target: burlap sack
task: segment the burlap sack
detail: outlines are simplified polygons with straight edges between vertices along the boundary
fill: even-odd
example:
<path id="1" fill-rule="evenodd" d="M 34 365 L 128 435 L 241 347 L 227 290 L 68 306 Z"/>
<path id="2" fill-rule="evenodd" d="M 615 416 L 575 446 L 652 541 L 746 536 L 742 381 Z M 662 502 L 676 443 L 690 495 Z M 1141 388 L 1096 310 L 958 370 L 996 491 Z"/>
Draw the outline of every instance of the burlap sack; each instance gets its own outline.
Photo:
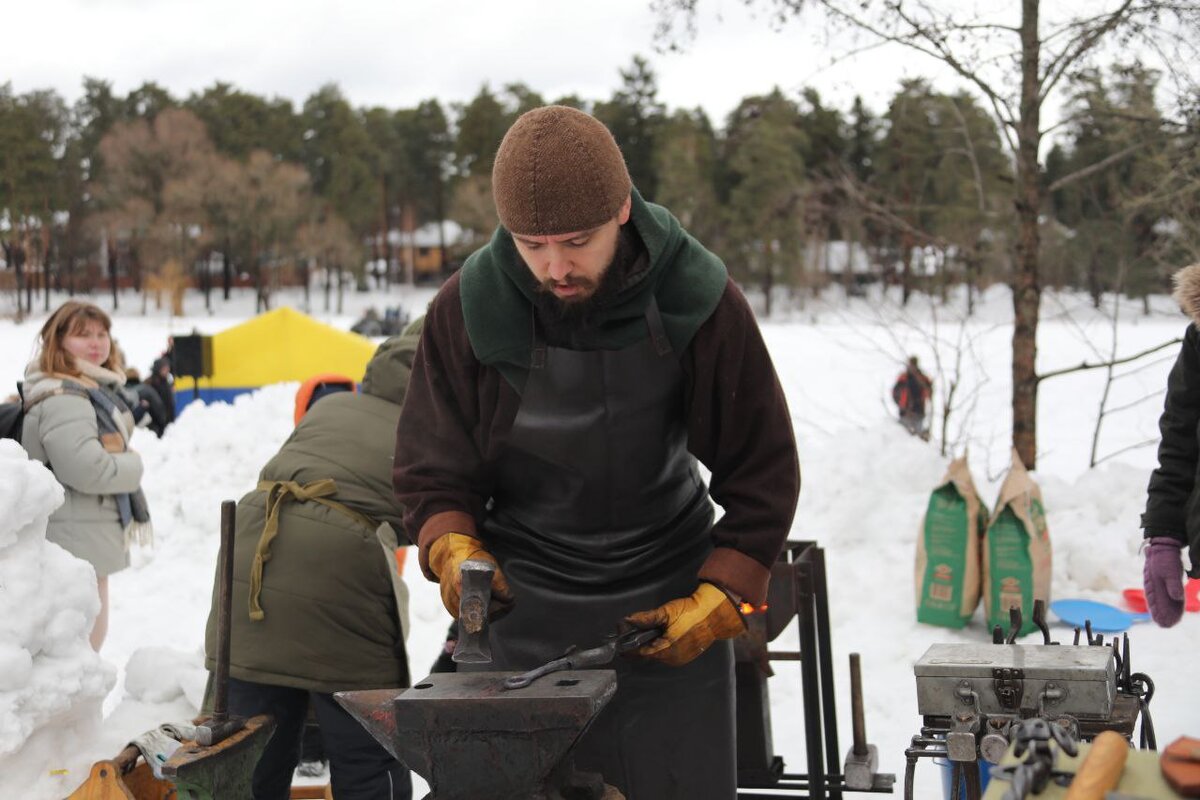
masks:
<path id="1" fill-rule="evenodd" d="M 987 518 L 971 477 L 966 456 L 951 462 L 941 484 L 931 494 L 918 537 L 915 576 L 917 616 L 919 622 L 961 629 L 970 620 L 978 603 L 981 589 L 980 538 Z"/>
<path id="2" fill-rule="evenodd" d="M 1037 629 L 1032 621 L 1033 603 L 1037 598 L 1049 605 L 1051 573 L 1051 544 L 1040 489 L 1030 476 L 1014 449 L 1012 456 L 1012 466 L 1001 488 L 995 511 L 988 525 L 983 547 L 984 583 L 984 597 L 989 629 L 998 624 L 1006 633 L 1010 626 L 1009 609 L 1015 606 L 1021 609 L 1023 621 L 1021 635 Z"/>

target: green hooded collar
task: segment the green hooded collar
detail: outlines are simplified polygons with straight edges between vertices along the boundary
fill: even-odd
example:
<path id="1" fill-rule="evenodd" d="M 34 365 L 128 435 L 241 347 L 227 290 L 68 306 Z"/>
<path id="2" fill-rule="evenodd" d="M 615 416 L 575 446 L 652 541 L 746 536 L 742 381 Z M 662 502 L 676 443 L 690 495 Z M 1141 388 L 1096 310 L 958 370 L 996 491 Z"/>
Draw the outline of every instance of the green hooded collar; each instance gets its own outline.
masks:
<path id="1" fill-rule="evenodd" d="M 644 316 L 651 297 L 655 297 L 674 353 L 681 354 L 704 321 L 713 313 L 725 289 L 728 273 L 723 263 L 684 230 L 676 218 L 666 208 L 644 201 L 637 190 L 633 189 L 630 222 L 648 251 L 649 268 L 628 276 L 626 285 L 618 288 L 611 301 L 598 311 L 596 349 L 621 349 L 642 340 L 647 334 Z M 533 302 L 538 282 L 520 258 L 509 231 L 499 226 L 489 243 L 471 255 L 461 270 L 460 293 L 466 328 L 474 354 L 481 363 L 496 368 L 518 392 L 523 387 L 531 359 Z"/>

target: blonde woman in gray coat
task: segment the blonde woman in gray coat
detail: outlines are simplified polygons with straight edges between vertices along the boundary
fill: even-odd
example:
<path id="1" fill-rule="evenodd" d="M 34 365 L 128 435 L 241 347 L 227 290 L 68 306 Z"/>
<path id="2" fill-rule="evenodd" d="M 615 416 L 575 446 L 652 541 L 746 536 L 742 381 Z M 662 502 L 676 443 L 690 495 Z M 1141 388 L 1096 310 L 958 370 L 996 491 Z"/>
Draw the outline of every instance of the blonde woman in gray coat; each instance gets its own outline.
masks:
<path id="1" fill-rule="evenodd" d="M 26 411 L 21 440 L 30 457 L 47 465 L 65 490 L 65 501 L 50 517 L 46 538 L 93 565 L 96 571 L 101 609 L 89 638 L 94 649 L 99 650 L 107 634 L 109 601 L 108 576 L 128 566 L 130 541 L 148 541 L 150 534 L 148 510 L 140 488 L 143 466 L 140 456 L 128 447 L 134 425 L 132 415 L 119 389 L 125 381 L 118 351 L 110 337 L 111 321 L 103 311 L 87 302 L 67 301 L 52 314 L 39 333 L 39 352 L 26 371 L 23 394 Z"/>

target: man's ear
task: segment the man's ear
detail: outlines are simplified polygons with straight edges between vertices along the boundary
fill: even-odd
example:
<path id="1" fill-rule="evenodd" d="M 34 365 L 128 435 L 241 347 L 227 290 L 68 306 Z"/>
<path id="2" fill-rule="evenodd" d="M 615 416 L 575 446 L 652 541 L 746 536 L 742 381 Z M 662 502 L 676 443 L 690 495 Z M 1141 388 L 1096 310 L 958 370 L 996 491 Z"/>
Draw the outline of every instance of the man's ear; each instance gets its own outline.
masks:
<path id="1" fill-rule="evenodd" d="M 617 219 L 619 225 L 623 225 L 627 223 L 631 214 L 632 198 L 630 194 L 624 201 L 618 212 Z"/>

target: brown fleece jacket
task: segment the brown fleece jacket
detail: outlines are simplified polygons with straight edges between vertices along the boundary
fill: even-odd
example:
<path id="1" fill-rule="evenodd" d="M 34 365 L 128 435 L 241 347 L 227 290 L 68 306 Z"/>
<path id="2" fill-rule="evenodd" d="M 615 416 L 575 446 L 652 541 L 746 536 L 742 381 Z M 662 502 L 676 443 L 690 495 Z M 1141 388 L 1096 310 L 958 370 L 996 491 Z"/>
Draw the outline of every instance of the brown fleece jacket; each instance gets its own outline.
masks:
<path id="1" fill-rule="evenodd" d="M 725 513 L 712 529 L 715 550 L 697 575 L 757 605 L 765 600 L 770 567 L 787 538 L 797 503 L 800 479 L 795 440 L 785 398 L 751 309 L 731 280 L 713 314 L 703 323 L 680 358 L 685 375 L 685 413 L 688 423 L 688 450 L 712 471 L 710 495 Z M 495 368 L 480 364 L 473 353 L 463 316 L 458 275 L 445 284 L 429 308 L 398 430 L 393 482 L 399 500 L 406 508 L 405 528 L 419 546 L 421 566 L 432 581 L 427 561 L 429 544 L 449 531 L 475 536 L 492 492 L 491 471 L 501 453 L 520 404 L 520 396 Z"/>

